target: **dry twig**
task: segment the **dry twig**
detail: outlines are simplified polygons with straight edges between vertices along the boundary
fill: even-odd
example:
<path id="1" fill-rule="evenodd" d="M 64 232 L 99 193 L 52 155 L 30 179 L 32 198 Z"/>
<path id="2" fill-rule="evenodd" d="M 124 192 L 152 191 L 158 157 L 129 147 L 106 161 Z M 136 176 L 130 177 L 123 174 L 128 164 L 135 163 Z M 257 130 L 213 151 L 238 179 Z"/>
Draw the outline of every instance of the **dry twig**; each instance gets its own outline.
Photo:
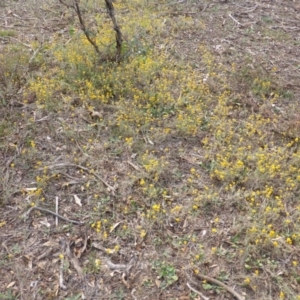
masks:
<path id="1" fill-rule="evenodd" d="M 55 211 L 57 215 L 58 213 L 58 197 L 56 197 L 55 201 L 56 199 L 56 204 L 55 202 L 56 206 L 56 211 Z M 57 227 L 58 225 L 58 218 L 56 215 L 55 224 Z"/>
<path id="2" fill-rule="evenodd" d="M 74 224 L 78 225 L 82 225 L 86 223 L 84 222 L 79 221 L 71 220 L 60 215 L 50 210 L 36 206 L 34 206 L 30 208 L 24 215 L 25 216 L 29 215 L 33 210 L 38 210 L 47 213 L 51 214 L 56 217 L 64 221 Z"/>
<path id="3" fill-rule="evenodd" d="M 105 185 L 111 190 L 114 195 L 115 191 L 115 188 L 110 185 L 100 176 L 96 174 L 92 171 L 87 168 L 80 165 L 78 165 L 70 163 L 61 163 L 57 164 L 54 164 L 46 167 L 49 169 L 59 168 L 64 167 L 73 167 L 81 169 L 86 172 L 92 175 L 102 182 Z"/>
<path id="4" fill-rule="evenodd" d="M 203 294 L 192 287 L 191 286 L 188 282 L 187 284 L 188 288 L 192 291 L 197 294 L 205 300 L 209 300 L 209 298 L 204 296 Z"/>
<path id="5" fill-rule="evenodd" d="M 68 288 L 64 285 L 63 274 L 63 269 L 64 267 L 63 260 L 61 260 L 60 268 L 59 273 L 59 285 L 61 289 L 65 290 Z"/>
<path id="6" fill-rule="evenodd" d="M 83 278 L 83 271 L 79 263 L 79 261 L 76 256 L 74 256 L 70 249 L 70 246 L 68 242 L 65 244 L 66 248 L 66 252 L 67 256 L 68 256 L 77 272 L 79 277 L 82 278 Z"/>
<path id="7" fill-rule="evenodd" d="M 239 300 L 245 300 L 245 298 L 239 294 L 230 287 L 226 285 L 222 282 L 209 276 L 198 273 L 199 274 L 194 274 L 197 278 L 201 280 L 205 280 L 214 284 L 218 285 L 222 287 L 234 296 Z"/>

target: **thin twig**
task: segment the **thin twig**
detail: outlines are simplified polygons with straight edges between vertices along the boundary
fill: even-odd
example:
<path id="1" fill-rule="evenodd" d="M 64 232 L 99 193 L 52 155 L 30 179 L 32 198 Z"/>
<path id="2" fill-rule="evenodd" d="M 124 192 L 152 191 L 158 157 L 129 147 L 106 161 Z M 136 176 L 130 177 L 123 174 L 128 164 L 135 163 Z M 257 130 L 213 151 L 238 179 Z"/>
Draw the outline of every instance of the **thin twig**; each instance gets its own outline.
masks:
<path id="1" fill-rule="evenodd" d="M 70 249 L 70 246 L 68 242 L 65 244 L 66 248 L 66 252 L 67 256 L 68 256 L 77 272 L 79 277 L 82 278 L 83 276 L 83 271 L 80 265 L 79 261 L 76 256 L 74 256 Z"/>
<path id="2" fill-rule="evenodd" d="M 59 285 L 61 289 L 65 290 L 68 288 L 64 285 L 63 274 L 63 270 L 64 266 L 63 259 L 61 261 L 59 273 Z"/>
<path id="3" fill-rule="evenodd" d="M 81 29 L 85 35 L 87 39 L 94 48 L 98 55 L 102 54 L 101 53 L 99 48 L 95 41 L 92 39 L 85 25 L 80 8 L 78 2 L 78 0 L 73 0 L 74 5 L 71 5 L 66 3 L 62 0 L 59 0 L 61 4 L 62 4 L 68 8 L 73 8 L 75 11 L 77 15 L 80 25 Z"/>
<path id="4" fill-rule="evenodd" d="M 24 43 L 16 38 L 12 37 L 9 37 L 10 39 L 16 41 L 26 47 L 30 49 L 31 51 L 32 49 L 32 47 L 28 44 Z"/>
<path id="5" fill-rule="evenodd" d="M 230 14 L 227 15 L 239 26 L 242 26 L 242 24 Z"/>
<path id="6" fill-rule="evenodd" d="M 201 280 L 205 280 L 209 282 L 213 283 L 222 287 L 233 295 L 239 300 L 245 300 L 245 298 L 239 294 L 230 287 L 226 285 L 222 282 L 218 280 L 208 276 L 204 275 L 200 273 L 196 273 L 198 274 L 194 274 L 197 278 Z"/>
<path id="7" fill-rule="evenodd" d="M 101 53 L 98 47 L 98 46 L 95 41 L 91 38 L 89 33 L 87 29 L 86 28 L 85 24 L 83 20 L 82 15 L 78 2 L 78 0 L 74 0 L 74 8 L 79 20 L 81 28 L 85 35 L 87 39 L 94 48 L 98 55 L 102 54 Z"/>
<path id="8" fill-rule="evenodd" d="M 126 162 L 136 170 L 140 170 L 140 168 L 132 163 L 133 162 L 128 161 Z"/>
<path id="9" fill-rule="evenodd" d="M 253 22 L 250 22 L 242 24 L 243 23 L 241 23 L 230 14 L 227 15 L 240 27 L 243 27 L 257 23 L 255 22 L 257 21 Z"/>
<path id="10" fill-rule="evenodd" d="M 55 216 L 64 221 L 78 225 L 82 225 L 86 223 L 85 222 L 72 220 L 64 217 L 59 214 L 56 213 L 50 210 L 43 208 L 42 208 L 38 206 L 34 206 L 30 208 L 24 215 L 25 216 L 29 215 L 33 210 L 38 210 L 46 213 L 53 214 L 51 215 Z"/>
<path id="11" fill-rule="evenodd" d="M 106 257 L 105 261 L 106 259 L 106 263 L 109 268 L 109 269 L 114 270 L 127 269 L 128 267 L 128 265 L 122 264 L 115 264 L 113 263 L 108 259 Z"/>
<path id="12" fill-rule="evenodd" d="M 87 168 L 80 165 L 73 164 L 69 163 L 58 163 L 60 164 L 56 164 L 52 165 L 46 167 L 49 169 L 51 169 L 63 167 L 73 167 L 81 169 L 90 174 L 94 176 L 98 179 L 105 185 L 113 192 L 114 195 L 115 191 L 115 188 L 110 185 L 100 176 L 96 174 L 92 171 Z"/>
<path id="13" fill-rule="evenodd" d="M 187 283 L 188 288 L 193 291 L 193 292 L 197 294 L 205 300 L 209 300 L 209 298 L 204 296 L 203 294 L 192 287 L 191 287 L 189 283 Z"/>
<path id="14" fill-rule="evenodd" d="M 55 198 L 56 202 L 55 205 L 56 203 L 56 214 L 58 214 L 58 197 Z M 58 218 L 56 215 L 55 224 L 57 227 L 58 225 Z"/>

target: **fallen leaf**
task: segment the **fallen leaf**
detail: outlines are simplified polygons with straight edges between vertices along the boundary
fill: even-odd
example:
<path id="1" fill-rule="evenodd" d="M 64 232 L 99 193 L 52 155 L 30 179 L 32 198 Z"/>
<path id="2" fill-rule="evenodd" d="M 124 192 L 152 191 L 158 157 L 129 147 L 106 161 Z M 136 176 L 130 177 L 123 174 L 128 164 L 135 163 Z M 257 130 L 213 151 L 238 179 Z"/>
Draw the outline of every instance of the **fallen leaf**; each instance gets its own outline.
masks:
<path id="1" fill-rule="evenodd" d="M 46 221 L 40 221 L 40 224 L 44 225 L 48 228 L 52 227 L 51 226 L 51 225 L 48 221 L 44 220 Z"/>
<path id="2" fill-rule="evenodd" d="M 89 238 L 90 237 L 86 237 L 84 240 L 81 238 L 80 238 L 75 241 L 75 245 L 74 250 L 75 257 L 80 258 L 83 252 L 86 250 L 87 242 Z"/>
<path id="3" fill-rule="evenodd" d="M 45 261 L 40 261 L 42 262 L 38 262 L 37 265 L 40 269 L 45 269 L 45 267 L 47 262 Z"/>
<path id="4" fill-rule="evenodd" d="M 92 111 L 91 116 L 93 117 L 97 117 L 101 118 L 103 116 L 102 113 L 96 111 Z"/>
<path id="5" fill-rule="evenodd" d="M 76 194 L 74 195 L 75 203 L 81 207 L 82 205 L 81 200 Z"/>
<path id="6" fill-rule="evenodd" d="M 59 245 L 60 244 L 56 241 L 54 240 L 50 240 L 48 241 L 43 244 L 42 245 L 42 246 L 49 247 L 58 247 Z"/>
<path id="7" fill-rule="evenodd" d="M 93 242 L 92 244 L 92 248 L 93 247 L 104 252 L 106 252 L 105 248 L 99 243 Z"/>
<path id="8" fill-rule="evenodd" d="M 6 288 L 8 288 L 6 289 L 10 288 L 15 285 L 15 281 L 14 281 L 10 283 L 9 283 Z"/>
<path id="9" fill-rule="evenodd" d="M 148 142 L 150 145 L 154 145 L 154 143 L 148 136 L 147 138 Z"/>
<path id="10" fill-rule="evenodd" d="M 83 271 L 77 258 L 78 257 L 75 257 L 72 253 L 70 249 L 70 246 L 68 242 L 66 245 L 66 253 L 73 265 L 73 266 L 76 270 L 78 274 L 79 278 L 83 278 Z"/>
<path id="11" fill-rule="evenodd" d="M 33 188 L 25 188 L 24 190 L 28 192 L 36 191 L 38 189 L 35 187 Z"/>
<path id="12" fill-rule="evenodd" d="M 121 221 L 116 223 L 110 228 L 110 232 L 111 234 L 114 230 L 115 229 L 119 226 L 120 222 L 121 223 L 123 222 Z"/>
<path id="13" fill-rule="evenodd" d="M 28 266 L 27 264 L 28 269 L 30 269 L 31 271 L 33 263 L 31 258 L 29 259 L 28 260 Z"/>
<path id="14" fill-rule="evenodd" d="M 159 279 L 155 279 L 155 283 L 158 288 L 161 286 L 161 281 Z"/>
<path id="15" fill-rule="evenodd" d="M 127 288 L 129 289 L 130 287 L 129 283 L 126 281 L 126 274 L 124 273 L 122 273 L 122 278 L 121 276 L 122 280 L 122 281 Z"/>

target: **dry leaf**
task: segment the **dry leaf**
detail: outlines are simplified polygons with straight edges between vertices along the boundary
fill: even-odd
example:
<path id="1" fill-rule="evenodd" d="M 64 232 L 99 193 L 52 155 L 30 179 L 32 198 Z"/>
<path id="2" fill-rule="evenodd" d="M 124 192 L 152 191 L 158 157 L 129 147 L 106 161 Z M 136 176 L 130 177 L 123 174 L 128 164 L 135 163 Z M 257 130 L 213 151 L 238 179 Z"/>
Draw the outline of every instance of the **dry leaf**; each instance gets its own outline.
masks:
<path id="1" fill-rule="evenodd" d="M 6 221 L 2 221 L 4 222 L 0 222 L 0 228 L 4 226 L 5 224 L 6 226 Z"/>
<path id="2" fill-rule="evenodd" d="M 28 255 L 24 255 L 24 257 L 27 261 L 27 267 L 30 269 L 32 269 L 32 258 Z"/>
<path id="3" fill-rule="evenodd" d="M 73 265 L 73 266 L 76 270 L 78 274 L 79 278 L 83 278 L 83 271 L 80 265 L 78 260 L 72 253 L 70 249 L 70 246 L 67 242 L 66 249 L 66 253 Z"/>
<path id="4" fill-rule="evenodd" d="M 191 156 L 187 155 L 185 155 L 181 157 L 182 159 L 186 160 L 189 164 L 196 165 L 198 164 L 195 158 Z"/>
<path id="5" fill-rule="evenodd" d="M 93 242 L 92 244 L 92 248 L 93 247 L 104 252 L 106 252 L 105 248 L 99 243 Z"/>
<path id="6" fill-rule="evenodd" d="M 42 245 L 42 246 L 49 247 L 59 247 L 59 243 L 53 240 L 50 240 L 48 241 L 43 244 Z"/>
<path id="7" fill-rule="evenodd" d="M 51 226 L 51 224 L 46 220 L 44 221 L 40 221 L 40 224 L 44 225 L 48 228 L 52 227 Z"/>
<path id="8" fill-rule="evenodd" d="M 154 145 L 154 143 L 148 136 L 147 138 L 148 142 L 150 145 Z"/>
<path id="9" fill-rule="evenodd" d="M 81 238 L 80 238 L 75 241 L 74 253 L 77 258 L 80 258 L 83 252 L 86 250 L 87 242 L 89 238 L 90 237 L 86 237 L 84 240 Z"/>
<path id="10" fill-rule="evenodd" d="M 42 262 L 38 262 L 37 265 L 40 269 L 45 269 L 45 267 L 47 262 L 45 261 L 40 261 Z"/>
<path id="11" fill-rule="evenodd" d="M 120 222 L 121 223 L 123 222 L 121 221 L 116 223 L 111 227 L 110 232 L 111 234 L 114 230 L 115 229 L 119 226 Z"/>
<path id="12" fill-rule="evenodd" d="M 160 280 L 156 278 L 155 281 L 156 286 L 157 286 L 159 289 L 161 285 L 161 281 Z"/>
<path id="13" fill-rule="evenodd" d="M 129 283 L 127 282 L 125 278 L 126 278 L 126 274 L 124 273 L 122 273 L 122 278 L 121 276 L 122 280 L 122 281 L 127 288 L 129 289 L 130 287 Z"/>
<path id="14" fill-rule="evenodd" d="M 75 203 L 81 207 L 82 205 L 81 200 L 76 194 L 74 195 Z"/>
<path id="15" fill-rule="evenodd" d="M 36 191 L 38 189 L 35 187 L 33 188 L 25 188 L 24 190 L 28 192 Z"/>
<path id="16" fill-rule="evenodd" d="M 92 111 L 91 116 L 93 117 L 97 117 L 101 118 L 103 116 L 102 113 L 96 111 Z"/>
<path id="17" fill-rule="evenodd" d="M 6 289 L 10 288 L 15 285 L 15 281 L 14 281 L 10 283 L 9 283 L 6 288 L 8 288 Z"/>

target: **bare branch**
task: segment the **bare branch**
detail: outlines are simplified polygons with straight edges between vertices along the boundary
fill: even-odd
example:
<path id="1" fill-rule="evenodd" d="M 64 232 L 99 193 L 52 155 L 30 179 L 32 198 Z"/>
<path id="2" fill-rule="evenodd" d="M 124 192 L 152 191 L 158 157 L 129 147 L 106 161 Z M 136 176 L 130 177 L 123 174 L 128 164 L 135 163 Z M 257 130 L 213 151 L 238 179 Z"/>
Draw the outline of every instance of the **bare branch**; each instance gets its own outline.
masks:
<path id="1" fill-rule="evenodd" d="M 115 17 L 114 8 L 111 0 L 105 0 L 106 6 L 110 17 L 113 23 L 115 32 L 116 32 L 116 49 L 117 47 L 116 61 L 119 62 L 121 57 L 122 44 L 123 40 L 121 31 L 119 26 L 117 22 Z"/>
<path id="2" fill-rule="evenodd" d="M 239 300 L 245 300 L 245 298 L 239 294 L 234 290 L 230 287 L 226 285 L 222 282 L 209 276 L 199 273 L 195 274 L 194 274 L 197 278 L 201 280 L 205 280 L 214 284 L 218 285 L 222 287 L 230 293 Z"/>
<path id="3" fill-rule="evenodd" d="M 32 210 L 38 210 L 52 215 L 64 221 L 78 225 L 82 225 L 85 223 L 79 221 L 71 220 L 60 215 L 54 212 L 47 209 L 36 206 L 32 206 L 24 215 L 24 216 L 28 216 Z"/>
<path id="4" fill-rule="evenodd" d="M 97 44 L 90 34 L 86 27 L 79 4 L 79 0 L 73 0 L 73 5 L 71 5 L 65 2 L 65 0 L 59 0 L 61 4 L 69 8 L 73 8 L 75 11 L 77 15 L 80 25 L 81 28 L 87 39 L 94 48 L 98 55 L 102 54 L 101 53 L 99 48 Z M 116 56 L 116 62 L 119 62 L 121 58 L 121 54 L 123 38 L 122 35 L 120 28 L 116 20 L 115 15 L 114 8 L 113 4 L 111 0 L 105 0 L 106 7 L 109 15 L 114 27 L 114 29 L 116 33 L 116 47 L 117 51 Z"/>
<path id="5" fill-rule="evenodd" d="M 83 20 L 82 15 L 78 2 L 78 0 L 74 0 L 74 8 L 79 20 L 81 28 L 85 35 L 87 39 L 91 44 L 94 48 L 97 53 L 98 54 L 100 55 L 101 53 L 95 41 L 91 38 L 89 33 L 87 29 L 86 28 L 85 24 Z"/>

